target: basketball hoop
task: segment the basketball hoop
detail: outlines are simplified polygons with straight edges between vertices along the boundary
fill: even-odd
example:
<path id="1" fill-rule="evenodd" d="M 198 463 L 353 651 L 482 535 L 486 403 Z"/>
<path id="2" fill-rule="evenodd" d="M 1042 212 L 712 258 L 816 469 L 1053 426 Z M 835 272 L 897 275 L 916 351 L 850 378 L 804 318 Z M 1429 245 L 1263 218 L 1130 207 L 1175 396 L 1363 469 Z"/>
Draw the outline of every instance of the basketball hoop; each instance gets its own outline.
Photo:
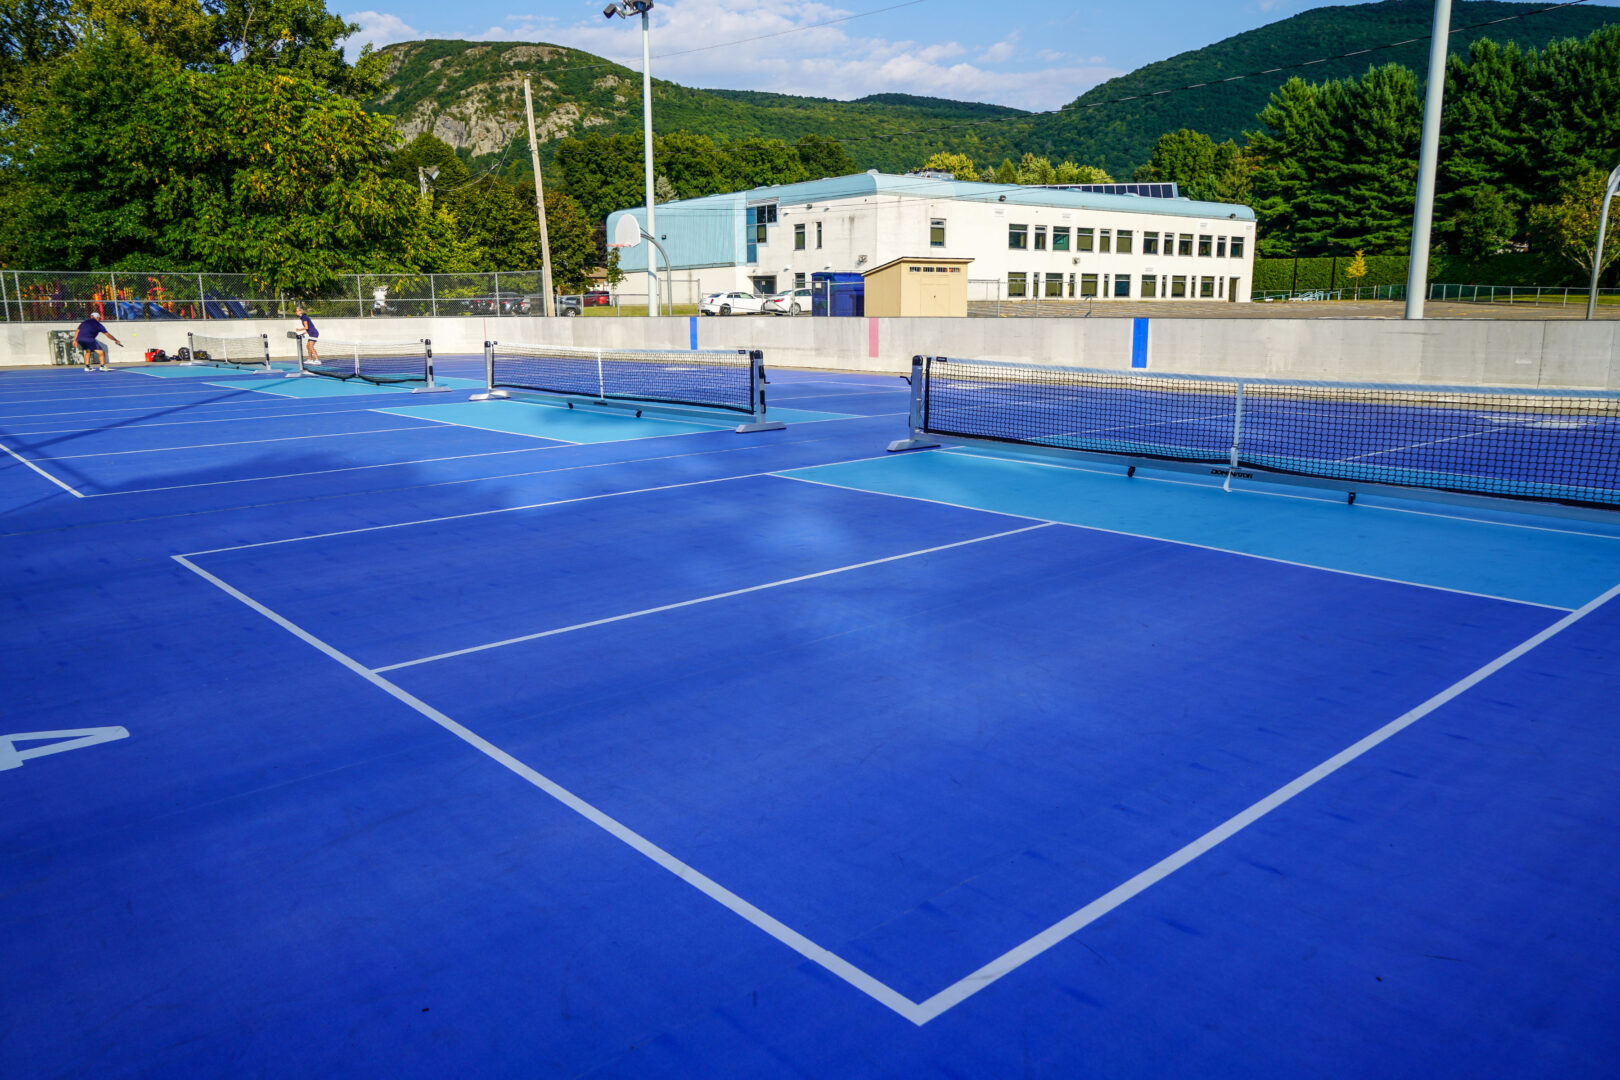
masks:
<path id="1" fill-rule="evenodd" d="M 643 232 L 639 222 L 632 214 L 625 214 L 619 218 L 615 226 L 612 241 L 607 245 L 611 248 L 632 248 L 641 244 L 643 239 Z"/>

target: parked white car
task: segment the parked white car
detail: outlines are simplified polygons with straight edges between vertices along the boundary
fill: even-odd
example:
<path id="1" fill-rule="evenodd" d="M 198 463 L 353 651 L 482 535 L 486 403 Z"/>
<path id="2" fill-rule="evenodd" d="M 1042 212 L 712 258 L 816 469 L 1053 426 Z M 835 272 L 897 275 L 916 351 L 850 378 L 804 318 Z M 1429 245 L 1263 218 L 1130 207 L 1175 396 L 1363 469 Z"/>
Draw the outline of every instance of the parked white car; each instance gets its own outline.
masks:
<path id="1" fill-rule="evenodd" d="M 780 315 L 798 315 L 810 312 L 812 305 L 811 296 L 812 290 L 808 288 L 797 288 L 776 295 L 766 300 L 762 308 L 762 312 Z"/>
<path id="2" fill-rule="evenodd" d="M 710 295 L 703 300 L 699 306 L 701 314 L 710 315 L 755 314 L 762 310 L 765 299 L 744 291 L 733 291 Z"/>

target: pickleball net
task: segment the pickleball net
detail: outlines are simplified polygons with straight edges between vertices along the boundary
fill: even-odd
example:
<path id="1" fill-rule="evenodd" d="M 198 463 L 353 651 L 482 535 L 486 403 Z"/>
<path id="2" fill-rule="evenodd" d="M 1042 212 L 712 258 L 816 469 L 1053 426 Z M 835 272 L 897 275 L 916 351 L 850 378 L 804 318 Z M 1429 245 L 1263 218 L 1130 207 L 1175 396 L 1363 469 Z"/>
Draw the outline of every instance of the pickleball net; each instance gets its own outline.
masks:
<path id="1" fill-rule="evenodd" d="M 767 417 L 763 355 L 757 350 L 603 349 L 490 341 L 485 343 L 487 393 L 481 397 L 536 396 L 636 411 L 638 416 L 645 410 L 698 414 L 708 418 L 746 416 L 737 431 L 773 430 L 786 426 Z"/>
<path id="2" fill-rule="evenodd" d="M 1123 459 L 1211 466 L 1216 475 L 1247 469 L 1332 482 L 1333 486 L 1381 485 L 1620 508 L 1620 395 L 1615 392 L 1276 380 L 1118 371 L 919 356 L 913 360 L 911 438 L 892 443 L 891 450 L 938 445 L 938 439 L 1050 448 Z"/>
<path id="3" fill-rule="evenodd" d="M 189 363 L 225 366 L 256 366 L 270 371 L 268 338 L 266 334 L 227 336 L 187 333 Z"/>
<path id="4" fill-rule="evenodd" d="M 351 380 L 377 385 L 414 385 L 413 392 L 444 391 L 450 389 L 435 384 L 431 341 L 427 339 L 392 343 L 368 342 L 344 342 L 321 338 L 311 340 L 302 335 L 297 335 L 299 374 L 347 381 Z M 315 357 L 310 356 L 310 343 L 314 346 Z"/>

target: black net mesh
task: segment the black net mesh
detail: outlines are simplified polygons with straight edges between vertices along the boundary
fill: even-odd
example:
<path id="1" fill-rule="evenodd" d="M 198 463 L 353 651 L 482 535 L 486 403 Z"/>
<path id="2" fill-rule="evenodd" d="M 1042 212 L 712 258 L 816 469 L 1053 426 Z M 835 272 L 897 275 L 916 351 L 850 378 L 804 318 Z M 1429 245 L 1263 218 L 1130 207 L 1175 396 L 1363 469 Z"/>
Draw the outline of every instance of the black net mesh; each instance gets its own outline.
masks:
<path id="1" fill-rule="evenodd" d="M 429 376 L 429 345 L 423 341 L 392 344 L 382 343 L 348 343 L 317 339 L 313 342 L 316 358 L 310 358 L 306 349 L 301 369 L 311 374 L 340 379 L 351 379 L 380 384 L 403 383 L 427 383 Z"/>
<path id="2" fill-rule="evenodd" d="M 1142 374 L 928 358 L 922 424 L 929 433 L 1139 457 L 1224 464 L 1231 461 L 1235 444 L 1237 465 L 1341 480 L 1612 506 L 1620 505 L 1620 395 L 1596 392 L 1259 381 Z"/>
<path id="3" fill-rule="evenodd" d="M 739 350 L 602 350 L 520 344 L 494 343 L 490 386 L 601 399 L 687 405 L 753 414 L 754 410 L 754 364 L 748 352 Z"/>

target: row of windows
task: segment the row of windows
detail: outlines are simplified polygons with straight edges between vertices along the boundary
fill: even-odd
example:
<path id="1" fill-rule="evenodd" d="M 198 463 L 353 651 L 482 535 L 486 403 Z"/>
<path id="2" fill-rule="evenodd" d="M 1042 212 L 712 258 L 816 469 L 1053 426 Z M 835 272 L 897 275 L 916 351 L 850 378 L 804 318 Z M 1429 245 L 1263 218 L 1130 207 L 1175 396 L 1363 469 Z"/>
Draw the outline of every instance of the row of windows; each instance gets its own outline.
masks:
<path id="1" fill-rule="evenodd" d="M 1011 299 L 1039 296 L 1046 298 L 1062 298 L 1111 296 L 1115 298 L 1132 298 L 1132 276 L 1127 274 L 1068 273 L 1066 281 L 1063 273 L 1039 273 L 1009 272 L 1007 296 Z M 1212 276 L 1168 275 L 1162 276 L 1148 275 L 1140 279 L 1139 299 L 1173 298 L 1226 298 L 1228 291 L 1228 278 Z M 1237 289 L 1236 279 L 1230 279 L 1231 289 Z"/>
<path id="2" fill-rule="evenodd" d="M 1197 256 L 1242 258 L 1245 238 L 1151 231 L 1141 233 L 1142 255 L 1193 256 L 1196 242 Z M 1074 251 L 1129 254 L 1135 252 L 1136 230 L 1077 227 L 1072 230 Z M 1009 250 L 1029 250 L 1032 237 L 1034 250 L 1048 250 L 1048 227 L 1043 225 L 1030 226 L 1021 224 L 1009 224 Z M 1071 228 L 1066 226 L 1050 227 L 1050 250 L 1071 251 Z M 943 222 L 937 222 L 936 239 L 931 238 L 931 246 L 943 246 Z"/>

